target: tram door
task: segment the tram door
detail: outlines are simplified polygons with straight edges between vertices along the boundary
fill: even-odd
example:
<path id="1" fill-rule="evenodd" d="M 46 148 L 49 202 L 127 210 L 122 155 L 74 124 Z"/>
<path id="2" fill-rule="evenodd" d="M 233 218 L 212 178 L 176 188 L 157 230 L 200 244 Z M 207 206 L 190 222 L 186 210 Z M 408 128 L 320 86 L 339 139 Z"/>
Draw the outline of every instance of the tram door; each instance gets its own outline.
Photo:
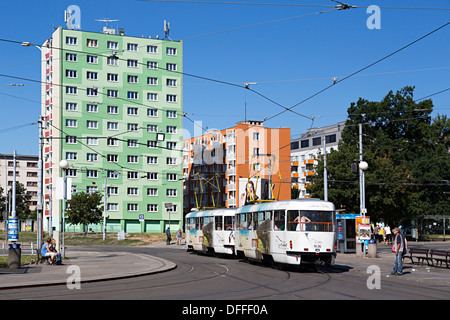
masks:
<path id="1" fill-rule="evenodd" d="M 344 252 L 356 252 L 356 218 L 357 214 L 337 214 L 336 217 L 337 229 L 336 227 L 337 233 L 337 251 Z"/>

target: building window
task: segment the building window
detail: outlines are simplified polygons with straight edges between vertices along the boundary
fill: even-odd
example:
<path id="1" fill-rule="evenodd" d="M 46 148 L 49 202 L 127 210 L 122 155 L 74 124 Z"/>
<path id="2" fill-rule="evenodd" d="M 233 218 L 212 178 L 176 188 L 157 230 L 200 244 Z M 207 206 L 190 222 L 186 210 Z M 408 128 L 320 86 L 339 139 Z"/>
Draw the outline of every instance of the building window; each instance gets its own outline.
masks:
<path id="1" fill-rule="evenodd" d="M 156 172 L 149 172 L 147 175 L 147 179 L 150 180 L 158 180 L 158 173 Z"/>
<path id="2" fill-rule="evenodd" d="M 140 190 L 136 187 L 128 187 L 127 190 L 127 195 L 132 196 L 137 196 L 139 195 L 139 191 L 137 190 Z"/>
<path id="3" fill-rule="evenodd" d="M 167 173 L 166 177 L 167 181 L 177 181 L 177 174 L 175 173 Z"/>
<path id="4" fill-rule="evenodd" d="M 98 155 L 94 153 L 87 153 L 86 161 L 87 160 L 89 162 L 94 162 L 98 161 Z"/>
<path id="5" fill-rule="evenodd" d="M 107 64 L 110 66 L 118 66 L 119 59 L 116 57 L 108 57 L 107 60 Z"/>
<path id="6" fill-rule="evenodd" d="M 176 134 L 177 132 L 177 127 L 175 126 L 167 126 L 166 128 L 166 132 L 170 134 Z"/>
<path id="7" fill-rule="evenodd" d="M 98 176 L 98 171 L 96 170 L 87 170 L 86 173 L 86 177 L 89 178 L 97 178 Z"/>
<path id="8" fill-rule="evenodd" d="M 118 90 L 109 90 L 111 89 L 107 90 L 107 96 L 111 98 L 118 98 L 119 94 L 118 95 Z"/>
<path id="9" fill-rule="evenodd" d="M 98 113 L 98 105 L 92 104 L 87 104 L 87 112 L 94 113 Z"/>
<path id="10" fill-rule="evenodd" d="M 138 140 L 136 139 L 128 139 L 127 144 L 127 146 L 133 148 L 137 148 L 138 146 Z"/>
<path id="11" fill-rule="evenodd" d="M 158 85 L 158 78 L 154 77 L 147 77 L 147 84 L 150 85 Z"/>
<path id="12" fill-rule="evenodd" d="M 158 196 L 158 189 L 156 188 L 148 188 L 147 191 L 147 196 Z"/>
<path id="13" fill-rule="evenodd" d="M 87 137 L 87 145 L 98 145 L 98 138 L 91 137 Z"/>
<path id="14" fill-rule="evenodd" d="M 137 116 L 138 114 L 138 108 L 132 107 L 128 107 L 127 110 L 127 114 L 130 116 Z"/>
<path id="15" fill-rule="evenodd" d="M 153 70 L 158 69 L 158 63 L 154 61 L 148 61 L 147 63 L 147 67 L 148 69 L 152 69 Z"/>
<path id="16" fill-rule="evenodd" d="M 108 162 L 117 163 L 118 161 L 118 155 L 116 154 L 107 154 L 107 160 Z"/>
<path id="17" fill-rule="evenodd" d="M 158 94 L 156 93 L 147 93 L 147 100 L 150 101 L 158 101 Z"/>
<path id="18" fill-rule="evenodd" d="M 66 103 L 66 111 L 77 111 L 77 103 Z"/>
<path id="19" fill-rule="evenodd" d="M 137 123 L 128 123 L 127 126 L 127 130 L 130 131 L 138 131 L 139 128 Z"/>
<path id="20" fill-rule="evenodd" d="M 127 51 L 137 52 L 138 50 L 138 46 L 137 44 L 129 43 L 127 45 Z"/>
<path id="21" fill-rule="evenodd" d="M 127 210 L 130 212 L 137 212 L 138 210 L 138 204 L 132 203 L 128 203 L 127 206 Z"/>
<path id="22" fill-rule="evenodd" d="M 107 173 L 107 178 L 110 179 L 118 179 L 119 177 L 119 172 L 114 170 L 115 171 L 111 170 L 108 170 Z"/>
<path id="23" fill-rule="evenodd" d="M 157 148 L 157 141 L 153 141 L 149 140 L 148 142 L 147 140 L 147 147 L 150 148 Z"/>
<path id="24" fill-rule="evenodd" d="M 113 82 L 117 82 L 119 81 L 118 76 L 119 78 L 118 74 L 108 73 L 107 76 L 107 81 Z"/>
<path id="25" fill-rule="evenodd" d="M 67 36 L 66 39 L 66 44 L 69 45 L 77 45 L 77 38 L 75 37 L 71 37 Z"/>
<path id="26" fill-rule="evenodd" d="M 321 145 L 321 137 L 315 137 L 317 138 L 313 138 L 312 141 L 312 145 L 314 146 Z"/>
<path id="27" fill-rule="evenodd" d="M 127 79 L 128 83 L 133 84 L 137 84 L 138 82 L 138 76 L 132 75 L 128 75 Z"/>
<path id="28" fill-rule="evenodd" d="M 177 102 L 177 95 L 169 94 L 167 94 L 166 97 L 166 102 L 170 102 L 175 103 Z"/>
<path id="29" fill-rule="evenodd" d="M 77 160 L 77 153 L 75 152 L 66 152 L 66 160 Z"/>
<path id="30" fill-rule="evenodd" d="M 331 134 L 333 135 L 329 135 L 325 137 L 326 139 L 326 143 L 335 143 L 336 141 L 336 134 Z"/>
<path id="31" fill-rule="evenodd" d="M 77 126 L 77 120 L 73 119 L 66 119 L 66 127 L 71 128 L 76 128 Z"/>
<path id="32" fill-rule="evenodd" d="M 166 160 L 166 164 L 169 165 L 176 165 L 177 163 L 177 158 L 171 157 L 167 157 Z"/>
<path id="33" fill-rule="evenodd" d="M 127 174 L 127 178 L 131 180 L 137 180 L 138 178 L 138 172 L 136 171 L 128 171 Z"/>
<path id="34" fill-rule="evenodd" d="M 147 53 L 151 53 L 155 54 L 158 53 L 158 47 L 153 45 L 148 45 L 147 48 Z"/>
<path id="35" fill-rule="evenodd" d="M 118 195 L 118 187 L 107 187 L 107 194 L 108 196 L 113 195 Z"/>
<path id="36" fill-rule="evenodd" d="M 167 63 L 166 65 L 166 69 L 169 71 L 177 71 L 177 65 L 173 63 Z"/>
<path id="37" fill-rule="evenodd" d="M 90 129 L 98 129 L 98 121 L 87 120 L 87 128 Z"/>
<path id="38" fill-rule="evenodd" d="M 116 147 L 120 144 L 117 142 L 119 142 L 117 138 L 107 138 L 107 146 L 111 146 Z"/>
<path id="39" fill-rule="evenodd" d="M 77 78 L 77 71 L 75 70 L 68 70 L 67 68 L 66 73 L 66 78 Z"/>
<path id="40" fill-rule="evenodd" d="M 138 162 L 139 157 L 136 155 L 128 155 L 127 158 L 127 162 L 133 164 L 137 164 Z"/>
<path id="41" fill-rule="evenodd" d="M 305 148 L 309 147 L 309 140 L 301 140 L 301 148 Z"/>
<path id="42" fill-rule="evenodd" d="M 177 111 L 173 110 L 167 110 L 166 113 L 166 117 L 172 119 L 177 118 Z"/>
<path id="43" fill-rule="evenodd" d="M 71 53 L 66 53 L 66 61 L 71 62 L 77 62 L 77 54 Z"/>
<path id="44" fill-rule="evenodd" d="M 157 164 L 158 162 L 158 158 L 155 156 L 148 156 L 147 159 L 147 164 Z"/>
<path id="45" fill-rule="evenodd" d="M 107 113 L 110 114 L 118 114 L 118 106 L 107 106 Z"/>
<path id="46" fill-rule="evenodd" d="M 127 98 L 130 99 L 137 100 L 138 98 L 138 92 L 130 91 L 128 91 L 127 94 Z"/>
<path id="47" fill-rule="evenodd" d="M 92 64 L 98 64 L 98 56 L 88 55 L 87 56 L 87 63 Z"/>
<path id="48" fill-rule="evenodd" d="M 127 61 L 127 65 L 128 67 L 137 68 L 138 66 L 138 60 L 134 59 L 128 59 Z"/>
<path id="49" fill-rule="evenodd" d="M 113 50 L 117 50 L 118 48 L 118 42 L 108 41 L 107 44 L 107 48 Z"/>
<path id="50" fill-rule="evenodd" d="M 108 203 L 107 206 L 107 210 L 110 211 L 118 211 L 118 204 L 116 203 Z"/>
<path id="51" fill-rule="evenodd" d="M 177 189 L 167 189 L 166 192 L 166 196 L 169 197 L 176 197 L 177 195 Z"/>
<path id="52" fill-rule="evenodd" d="M 77 94 L 77 87 L 66 86 L 66 94 L 75 95 Z"/>
<path id="53" fill-rule="evenodd" d="M 157 133 L 158 131 L 158 127 L 157 125 L 153 125 L 149 124 L 148 126 L 147 124 L 147 132 L 153 133 Z"/>
<path id="54" fill-rule="evenodd" d="M 158 205 L 156 204 L 148 204 L 147 207 L 147 211 L 150 212 L 158 212 Z"/>
<path id="55" fill-rule="evenodd" d="M 166 54 L 169 55 L 176 56 L 177 54 L 177 50 L 178 49 L 174 48 L 167 47 L 166 50 Z"/>
<path id="56" fill-rule="evenodd" d="M 147 116 L 152 117 L 158 117 L 158 109 L 150 108 L 148 108 L 147 111 Z"/>
<path id="57" fill-rule="evenodd" d="M 87 46 L 90 47 L 98 47 L 98 40 L 96 39 L 87 39 Z"/>
<path id="58" fill-rule="evenodd" d="M 177 85 L 177 80 L 175 79 L 166 79 L 166 85 L 169 87 L 176 87 Z"/>
<path id="59" fill-rule="evenodd" d="M 96 88 L 87 88 L 87 96 L 98 96 L 98 89 Z"/>

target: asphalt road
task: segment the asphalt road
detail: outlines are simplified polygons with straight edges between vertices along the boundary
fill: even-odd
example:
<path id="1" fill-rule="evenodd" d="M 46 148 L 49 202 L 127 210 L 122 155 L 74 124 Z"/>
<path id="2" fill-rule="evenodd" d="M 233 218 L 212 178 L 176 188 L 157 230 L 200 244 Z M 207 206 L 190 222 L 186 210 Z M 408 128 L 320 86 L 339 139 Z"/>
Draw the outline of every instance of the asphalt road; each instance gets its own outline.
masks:
<path id="1" fill-rule="evenodd" d="M 449 289 L 426 283 L 402 281 L 398 278 L 383 278 L 382 289 L 369 290 L 366 283 L 369 275 L 352 272 L 344 269 L 324 270 L 319 271 L 294 269 L 280 270 L 235 259 L 218 258 L 190 253 L 179 249 L 165 248 L 130 247 L 126 249 L 135 253 L 152 255 L 170 260 L 177 264 L 177 269 L 159 274 L 126 279 L 83 284 L 82 290 L 69 290 L 64 286 L 56 286 L 49 288 L 32 288 L 12 290 L 3 293 L 10 299 L 83 300 L 191 300 L 208 300 L 249 301 L 284 300 L 356 300 L 377 299 L 388 300 L 412 300 L 447 299 L 450 295 Z M 95 251 L 113 252 L 118 250 L 123 251 L 125 247 L 96 247 Z M 160 306 L 168 306 L 163 302 Z"/>

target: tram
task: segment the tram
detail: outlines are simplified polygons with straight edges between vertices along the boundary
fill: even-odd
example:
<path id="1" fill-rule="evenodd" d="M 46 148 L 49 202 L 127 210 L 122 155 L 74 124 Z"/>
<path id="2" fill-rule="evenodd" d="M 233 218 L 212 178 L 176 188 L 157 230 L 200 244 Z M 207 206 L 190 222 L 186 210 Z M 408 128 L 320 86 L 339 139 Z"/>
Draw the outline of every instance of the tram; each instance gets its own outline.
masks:
<path id="1" fill-rule="evenodd" d="M 186 243 L 189 251 L 204 252 L 227 255 L 234 255 L 234 245 L 235 241 L 234 220 L 236 209 L 229 208 L 231 209 L 217 209 L 197 211 L 192 212 L 186 215 L 185 219 L 186 233 Z"/>
<path id="2" fill-rule="evenodd" d="M 333 203 L 317 199 L 296 199 L 290 200 L 267 202 L 257 204 L 247 205 L 237 209 L 235 215 L 235 249 L 237 257 L 278 265 L 288 264 L 293 265 L 313 264 L 317 266 L 322 263 L 328 266 L 334 266 L 336 254 L 335 245 L 336 238 L 335 227 L 335 208 Z"/>

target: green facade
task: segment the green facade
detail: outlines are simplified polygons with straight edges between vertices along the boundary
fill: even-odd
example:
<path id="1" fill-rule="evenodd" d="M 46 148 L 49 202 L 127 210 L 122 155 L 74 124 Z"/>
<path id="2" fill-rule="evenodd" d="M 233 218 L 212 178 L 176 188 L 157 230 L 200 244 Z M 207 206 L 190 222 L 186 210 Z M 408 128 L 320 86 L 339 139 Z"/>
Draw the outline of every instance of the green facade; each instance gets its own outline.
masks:
<path id="1" fill-rule="evenodd" d="M 72 178 L 72 192 L 99 192 L 104 196 L 106 176 L 107 195 L 107 231 L 143 232 L 163 232 L 171 220 L 171 228 L 173 232 L 182 227 L 182 132 L 183 105 L 182 94 L 182 42 L 89 32 L 58 28 L 53 35 L 53 43 L 59 43 L 63 50 L 53 50 L 53 74 L 53 79 L 60 78 L 61 86 L 53 86 L 53 100 L 59 100 L 59 112 L 53 112 L 53 137 L 53 145 L 59 144 L 59 148 L 53 148 L 53 177 L 63 176 L 58 164 L 60 160 L 67 159 L 69 163 L 68 176 Z M 66 231 L 81 231 L 81 226 L 67 226 Z M 102 224 L 88 227 L 94 231 L 102 231 Z M 169 215 L 165 203 L 172 203 L 174 207 Z M 145 221 L 139 223 L 139 216 L 143 213 Z"/>

